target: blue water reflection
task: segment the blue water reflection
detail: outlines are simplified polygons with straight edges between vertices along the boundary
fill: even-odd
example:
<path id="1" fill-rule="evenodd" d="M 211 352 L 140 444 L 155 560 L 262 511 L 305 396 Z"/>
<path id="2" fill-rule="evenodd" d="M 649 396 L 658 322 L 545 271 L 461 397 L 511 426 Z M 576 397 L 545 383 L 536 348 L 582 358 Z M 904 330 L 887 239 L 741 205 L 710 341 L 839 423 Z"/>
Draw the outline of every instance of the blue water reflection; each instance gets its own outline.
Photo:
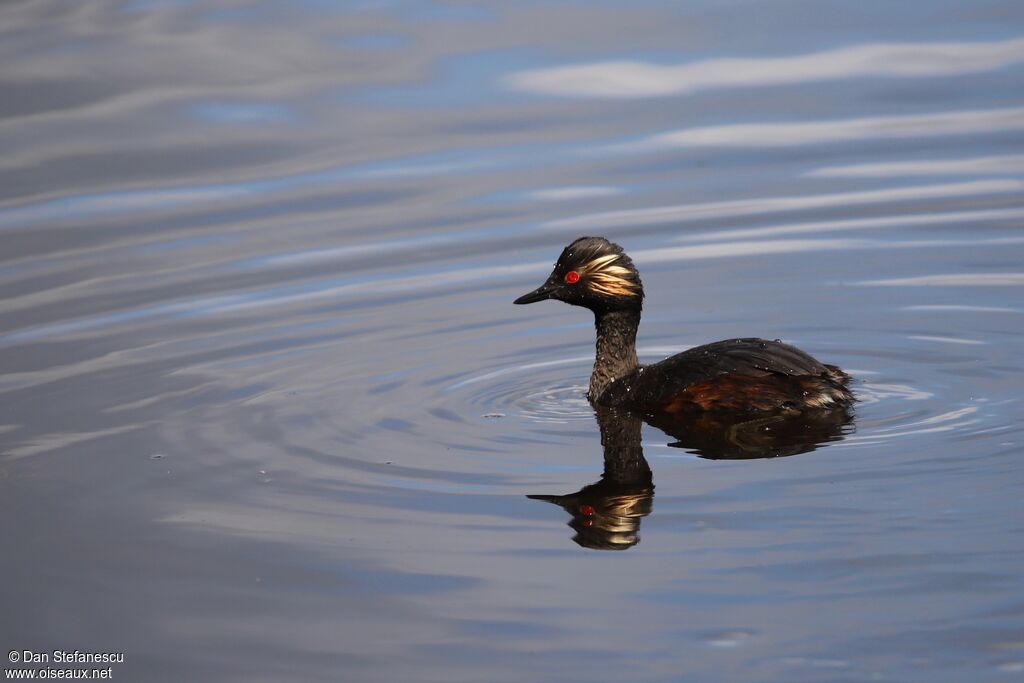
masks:
<path id="1" fill-rule="evenodd" d="M 922 2 L 482 2 L 375 1 L 250 4 L 225 1 L 41 0 L 0 4 L 0 376 L 0 580 L 5 590 L 0 640 L 12 648 L 125 650 L 125 680 L 588 681 L 1004 681 L 1023 670 L 1020 549 L 1024 252 L 1024 4 L 1002 0 Z M 852 421 L 791 457 L 727 462 L 700 457 L 709 445 L 636 424 L 653 480 L 597 482 L 607 450 L 583 392 L 593 358 L 592 320 L 551 304 L 524 311 L 510 302 L 546 273 L 558 248 L 580 234 L 604 234 L 624 245 L 642 270 L 647 293 L 638 349 L 645 362 L 715 339 L 755 335 L 786 340 L 852 372 L 859 401 Z M 606 539 L 626 552 L 592 550 Z"/>

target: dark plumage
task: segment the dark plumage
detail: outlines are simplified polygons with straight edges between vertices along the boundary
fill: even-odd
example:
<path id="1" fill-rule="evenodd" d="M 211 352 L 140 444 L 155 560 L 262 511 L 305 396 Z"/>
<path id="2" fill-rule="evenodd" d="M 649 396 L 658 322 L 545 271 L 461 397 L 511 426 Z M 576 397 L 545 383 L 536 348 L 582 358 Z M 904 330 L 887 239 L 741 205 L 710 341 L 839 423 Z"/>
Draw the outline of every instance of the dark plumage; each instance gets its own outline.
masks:
<path id="1" fill-rule="evenodd" d="M 636 358 L 635 339 L 642 309 L 643 289 L 639 274 L 621 247 L 601 237 L 580 237 L 564 249 L 548 278 L 540 287 L 514 301 L 522 305 L 551 298 L 593 310 L 597 332 L 596 357 L 590 384 L 589 399 L 597 405 L 623 407 L 647 413 L 738 412 L 770 412 L 848 407 L 855 399 L 846 385 L 849 377 L 837 367 L 823 364 L 799 349 L 781 342 L 751 338 L 727 340 L 700 346 L 642 368 Z"/>

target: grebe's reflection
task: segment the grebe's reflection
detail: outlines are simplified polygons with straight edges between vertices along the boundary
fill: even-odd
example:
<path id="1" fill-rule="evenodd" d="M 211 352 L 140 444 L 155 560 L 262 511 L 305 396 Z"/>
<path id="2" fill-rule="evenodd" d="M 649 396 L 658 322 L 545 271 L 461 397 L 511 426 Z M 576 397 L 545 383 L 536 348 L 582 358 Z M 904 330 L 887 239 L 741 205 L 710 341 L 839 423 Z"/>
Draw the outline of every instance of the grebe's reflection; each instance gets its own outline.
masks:
<path id="1" fill-rule="evenodd" d="M 651 512 L 654 490 L 652 474 L 644 455 L 641 440 L 641 428 L 643 420 L 677 440 L 669 446 L 687 449 L 706 459 L 749 459 L 783 457 L 812 451 L 824 444 L 842 439 L 853 416 L 846 410 L 817 411 L 754 417 L 703 414 L 686 416 L 658 415 L 640 416 L 627 411 L 596 407 L 596 416 L 600 429 L 604 455 L 604 470 L 600 480 L 573 493 L 564 495 L 530 495 L 529 498 L 558 504 L 572 516 L 569 526 L 577 533 L 572 540 L 583 547 L 610 550 L 626 550 L 639 542 L 640 520 Z"/>
<path id="2" fill-rule="evenodd" d="M 650 513 L 654 489 L 651 470 L 644 456 L 641 441 L 641 420 L 638 416 L 606 408 L 597 408 L 597 415 L 604 452 L 604 470 L 600 480 L 572 494 L 562 495 L 532 495 L 527 497 L 559 504 L 573 517 L 569 524 L 576 532 L 574 541 L 584 547 L 611 550 L 622 550 L 634 546 L 639 540 L 638 532 L 641 518 Z"/>

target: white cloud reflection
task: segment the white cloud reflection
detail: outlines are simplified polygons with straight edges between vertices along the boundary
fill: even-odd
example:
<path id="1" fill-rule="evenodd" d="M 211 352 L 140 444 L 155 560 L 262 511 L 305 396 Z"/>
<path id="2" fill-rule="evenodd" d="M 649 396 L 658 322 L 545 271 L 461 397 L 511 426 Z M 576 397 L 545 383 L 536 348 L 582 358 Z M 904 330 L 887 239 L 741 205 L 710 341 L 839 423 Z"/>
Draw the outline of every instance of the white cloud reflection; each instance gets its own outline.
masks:
<path id="1" fill-rule="evenodd" d="M 969 305 L 963 304 L 926 304 L 922 305 L 903 306 L 901 310 L 915 311 L 966 312 L 993 313 L 1024 313 L 1024 310 L 1010 307 Z"/>
<path id="2" fill-rule="evenodd" d="M 767 148 L 878 139 L 901 139 L 945 135 L 985 134 L 1024 130 L 1024 107 L 903 115 L 864 117 L 834 120 L 769 123 L 734 124 L 684 129 L 653 135 L 633 142 L 609 146 L 608 151 L 634 152 L 670 148 L 693 147 L 738 147 Z"/>
<path id="3" fill-rule="evenodd" d="M 894 43 L 860 45 L 790 57 L 712 59 L 679 65 L 663 65 L 640 61 L 610 61 L 521 71 L 504 77 L 504 85 L 510 89 L 539 94 L 580 98 L 635 98 L 686 94 L 702 90 L 735 87 L 752 87 L 793 84 L 859 77 L 910 77 L 951 76 L 989 71 L 1024 61 L 1024 37 L 1000 42 Z"/>
<path id="4" fill-rule="evenodd" d="M 624 193 L 621 188 L 606 186 L 567 186 L 533 191 L 526 194 L 527 198 L 539 201 L 565 201 L 618 195 Z"/>
<path id="5" fill-rule="evenodd" d="M 940 184 L 878 190 L 782 197 L 771 197 L 651 207 L 595 213 L 551 221 L 542 226 L 548 228 L 580 228 L 585 229 L 645 225 L 720 217 L 740 216 L 828 207 L 846 206 L 950 197 L 1016 193 L 1024 192 L 1024 181 L 1013 179 L 994 179 L 969 182 Z"/>
<path id="6" fill-rule="evenodd" d="M 906 339 L 911 339 L 945 344 L 966 345 L 988 345 L 985 341 L 967 338 L 930 335 L 908 335 Z"/>
<path id="7" fill-rule="evenodd" d="M 792 235 L 865 230 L 877 230 L 924 225 L 932 226 L 956 224 L 969 224 L 977 226 L 985 222 L 997 221 L 1024 220 L 1024 207 L 1003 209 L 988 209 L 875 216 L 860 218 L 802 222 L 788 222 L 784 224 L 750 228 L 718 229 L 675 237 L 675 242 L 696 242 L 712 240 L 725 240 L 775 237 L 783 235 Z"/>
<path id="8" fill-rule="evenodd" d="M 1024 273 L 1010 273 L 962 273 L 940 274 L 892 279 L 868 280 L 857 284 L 868 286 L 1015 286 L 1024 285 Z"/>
<path id="9" fill-rule="evenodd" d="M 902 161 L 849 165 L 821 168 L 808 173 L 808 177 L 871 178 L 884 178 L 914 176 L 1015 174 L 1024 173 L 1024 155 L 1004 155 L 964 159 L 928 159 L 912 161 Z"/>

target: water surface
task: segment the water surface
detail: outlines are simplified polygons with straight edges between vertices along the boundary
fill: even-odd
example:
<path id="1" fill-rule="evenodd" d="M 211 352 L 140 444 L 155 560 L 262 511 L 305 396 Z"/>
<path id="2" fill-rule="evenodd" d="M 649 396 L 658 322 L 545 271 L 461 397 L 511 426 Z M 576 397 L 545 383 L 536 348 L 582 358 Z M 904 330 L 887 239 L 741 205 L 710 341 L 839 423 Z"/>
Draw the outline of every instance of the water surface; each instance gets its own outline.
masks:
<path id="1" fill-rule="evenodd" d="M 0 6 L 0 529 L 0 643 L 11 649 L 124 651 L 114 677 L 135 680 L 328 681 L 1005 681 L 1024 672 L 1021 385 L 1024 373 L 1024 9 L 1019 2 L 801 3 L 431 3 L 39 2 Z M 859 402 L 852 422 L 814 450 L 776 459 L 714 460 L 647 425 L 640 434 L 652 488 L 629 492 L 635 525 L 619 553 L 579 543 L 578 519 L 546 501 L 600 482 L 606 454 L 594 414 L 583 396 L 594 351 L 590 315 L 552 302 L 521 309 L 510 302 L 541 282 L 563 245 L 580 234 L 602 234 L 624 245 L 642 272 L 647 293 L 639 350 L 645 362 L 708 341 L 738 336 L 778 337 L 854 374 Z"/>

